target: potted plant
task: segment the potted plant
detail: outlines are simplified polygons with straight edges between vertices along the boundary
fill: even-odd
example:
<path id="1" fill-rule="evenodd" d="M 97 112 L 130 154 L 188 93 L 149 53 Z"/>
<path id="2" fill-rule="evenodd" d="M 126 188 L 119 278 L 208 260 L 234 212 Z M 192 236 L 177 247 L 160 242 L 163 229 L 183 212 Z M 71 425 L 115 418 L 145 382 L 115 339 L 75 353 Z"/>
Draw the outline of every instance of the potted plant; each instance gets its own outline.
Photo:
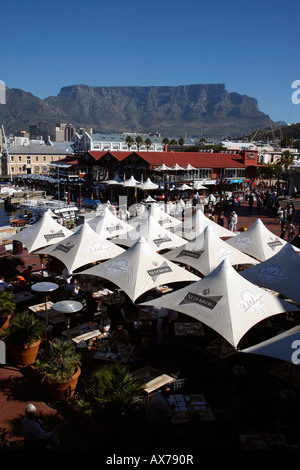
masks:
<path id="1" fill-rule="evenodd" d="M 0 292 L 0 332 L 8 327 L 9 323 L 9 321 L 16 308 L 16 304 L 13 302 L 12 297 L 12 293 L 8 291 L 4 290 L 3 290 L 1 291 Z"/>
<path id="2" fill-rule="evenodd" d="M 34 362 L 39 348 L 45 327 L 44 322 L 38 319 L 30 312 L 22 312 L 13 316 L 10 320 L 9 327 L 1 332 L 1 339 L 5 340 L 7 348 L 19 367 L 24 367 Z"/>
<path id="3" fill-rule="evenodd" d="M 54 401 L 69 401 L 74 395 L 79 377 L 81 372 L 80 363 L 81 355 L 75 351 L 72 342 L 56 338 L 49 343 L 49 347 L 43 350 L 40 350 L 34 363 L 32 368 L 42 376 L 42 381 L 45 385 L 47 390 Z"/>
<path id="4" fill-rule="evenodd" d="M 119 363 L 114 363 L 112 364 L 106 365 L 94 371 L 89 382 L 89 394 L 94 404 L 94 411 L 97 413 L 119 416 L 131 410 L 136 400 L 143 392 L 144 385 L 139 379 L 132 376 L 126 365 Z"/>

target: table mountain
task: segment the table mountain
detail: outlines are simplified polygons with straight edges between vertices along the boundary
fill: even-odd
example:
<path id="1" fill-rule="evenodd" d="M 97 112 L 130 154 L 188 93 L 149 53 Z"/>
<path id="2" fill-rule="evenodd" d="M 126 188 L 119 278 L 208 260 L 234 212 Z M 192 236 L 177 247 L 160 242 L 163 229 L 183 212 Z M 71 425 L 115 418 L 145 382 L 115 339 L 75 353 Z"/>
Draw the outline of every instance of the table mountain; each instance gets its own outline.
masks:
<path id="1" fill-rule="evenodd" d="M 145 133 L 152 132 L 159 132 L 163 135 L 192 136 L 206 135 L 215 136 L 240 136 L 246 133 L 250 133 L 258 128 L 263 129 L 270 126 L 270 117 L 258 110 L 257 100 L 248 96 L 228 92 L 223 83 L 198 85 L 168 86 L 151 86 L 147 87 L 131 86 L 111 86 L 105 87 L 81 85 L 75 85 L 63 87 L 57 96 L 51 96 L 43 100 L 21 90 L 8 90 L 7 105 L 0 108 L 0 120 L 15 124 L 21 122 L 33 124 L 42 119 L 52 122 L 60 120 L 84 127 L 92 127 L 94 131 L 107 132 Z"/>

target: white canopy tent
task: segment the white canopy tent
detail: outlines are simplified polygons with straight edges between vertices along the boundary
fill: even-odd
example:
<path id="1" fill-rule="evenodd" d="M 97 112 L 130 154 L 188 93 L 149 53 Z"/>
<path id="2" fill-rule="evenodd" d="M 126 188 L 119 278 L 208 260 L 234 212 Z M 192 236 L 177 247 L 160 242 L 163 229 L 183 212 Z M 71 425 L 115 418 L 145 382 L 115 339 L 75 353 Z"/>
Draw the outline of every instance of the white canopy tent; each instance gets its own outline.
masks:
<path id="1" fill-rule="evenodd" d="M 39 254 L 48 255 L 60 260 L 67 268 L 69 272 L 73 272 L 77 269 L 85 265 L 112 258 L 126 251 L 110 241 L 103 238 L 98 234 L 85 222 L 80 226 L 79 230 L 74 233 L 62 242 L 39 251 Z"/>
<path id="2" fill-rule="evenodd" d="M 32 225 L 27 227 L 23 230 L 13 235 L 9 240 L 16 240 L 22 242 L 25 247 L 29 253 L 54 244 L 61 240 L 64 240 L 68 237 L 73 234 L 73 232 L 60 224 L 52 218 L 51 213 L 47 210 L 39 220 Z"/>
<path id="3" fill-rule="evenodd" d="M 147 178 L 147 180 L 143 183 L 138 184 L 137 187 L 142 190 L 145 191 L 151 190 L 155 190 L 159 188 L 159 185 L 154 183 L 149 179 L 151 178 Z"/>
<path id="4" fill-rule="evenodd" d="M 215 234 L 213 227 L 207 226 L 202 233 L 193 240 L 178 248 L 172 250 L 164 254 L 164 257 L 174 262 L 186 264 L 194 268 L 204 276 L 205 276 L 212 272 L 224 259 L 228 259 L 228 260 L 232 266 L 239 265 L 249 265 L 258 264 L 259 262 L 253 258 L 230 246 Z"/>
<path id="5" fill-rule="evenodd" d="M 215 270 L 201 280 L 175 292 L 141 304 L 168 308 L 192 317 L 205 324 L 223 336 L 235 349 L 242 338 L 254 325 L 271 316 L 281 313 L 300 309 L 287 302 L 280 299 L 242 278 L 230 264 L 226 258 Z"/>
<path id="6" fill-rule="evenodd" d="M 300 325 L 297 326 L 264 341 L 258 344 L 241 350 L 242 353 L 251 353 L 271 357 L 282 360 L 288 362 L 293 362 L 295 355 L 299 362 L 299 352 L 297 353 L 297 349 L 299 351 L 300 339 Z"/>
<path id="7" fill-rule="evenodd" d="M 221 238 L 230 237 L 234 237 L 236 236 L 235 232 L 232 232 L 221 226 L 216 223 L 205 216 L 201 209 L 197 209 L 194 215 L 186 219 L 182 222 L 180 227 L 175 228 L 175 233 L 181 232 L 182 236 L 188 240 L 192 240 L 203 232 L 206 227 L 209 226 L 213 227 L 215 234 Z"/>
<path id="8" fill-rule="evenodd" d="M 134 187 L 140 184 L 140 182 L 136 180 L 132 175 L 128 180 L 123 181 L 121 184 L 125 187 Z"/>
<path id="9" fill-rule="evenodd" d="M 157 200 L 153 199 L 149 194 L 145 200 L 144 198 L 144 202 L 147 203 L 156 203 L 156 201 Z"/>
<path id="10" fill-rule="evenodd" d="M 171 169 L 171 167 L 169 167 L 165 164 L 163 163 L 162 165 L 154 169 L 156 171 L 167 171 Z"/>
<path id="11" fill-rule="evenodd" d="M 174 234 L 162 226 L 153 216 L 149 215 L 143 222 L 132 230 L 124 234 L 117 237 L 111 238 L 114 243 L 129 247 L 136 243 L 140 237 L 144 237 L 150 245 L 153 250 L 154 248 L 156 252 L 165 249 L 171 249 L 185 244 L 185 240 L 182 238 Z"/>
<path id="12" fill-rule="evenodd" d="M 194 189 L 198 190 L 203 189 L 209 189 L 201 183 L 202 182 L 196 181 L 194 184 Z"/>
<path id="13" fill-rule="evenodd" d="M 96 216 L 89 220 L 87 222 L 93 230 L 104 238 L 109 238 L 124 234 L 133 229 L 131 225 L 124 221 L 119 218 L 115 215 L 106 207 L 101 214 Z"/>
<path id="14" fill-rule="evenodd" d="M 177 163 L 170 168 L 172 171 L 184 171 L 184 168 L 182 167 Z"/>
<path id="15" fill-rule="evenodd" d="M 259 286 L 270 289 L 283 295 L 300 305 L 300 286 L 299 282 L 300 264 L 300 257 L 291 244 L 288 243 L 282 247 L 279 252 L 256 266 L 254 266 L 241 272 L 241 276 L 253 283 Z"/>
<path id="16" fill-rule="evenodd" d="M 98 276 L 113 283 L 123 290 L 133 302 L 144 293 L 159 286 L 176 282 L 185 281 L 198 281 L 198 277 L 166 259 L 155 251 L 142 236 L 135 244 L 124 253 L 114 258 L 113 260 L 107 261 L 80 273 L 86 275 Z"/>
<path id="17" fill-rule="evenodd" d="M 260 261 L 264 261 L 278 253 L 287 242 L 272 233 L 263 223 L 261 219 L 257 219 L 246 231 L 238 234 L 233 238 L 227 241 L 228 244 L 251 256 L 252 256 Z"/>
<path id="18" fill-rule="evenodd" d="M 136 227 L 147 220 L 150 215 L 159 223 L 164 227 L 168 229 L 168 228 L 175 227 L 181 225 L 181 221 L 170 215 L 162 209 L 158 203 L 151 205 L 148 209 L 141 213 L 136 217 L 130 220 L 129 223 L 131 226 Z"/>
<path id="19" fill-rule="evenodd" d="M 179 186 L 179 189 L 180 191 L 191 190 L 194 188 L 186 184 L 183 184 Z"/>

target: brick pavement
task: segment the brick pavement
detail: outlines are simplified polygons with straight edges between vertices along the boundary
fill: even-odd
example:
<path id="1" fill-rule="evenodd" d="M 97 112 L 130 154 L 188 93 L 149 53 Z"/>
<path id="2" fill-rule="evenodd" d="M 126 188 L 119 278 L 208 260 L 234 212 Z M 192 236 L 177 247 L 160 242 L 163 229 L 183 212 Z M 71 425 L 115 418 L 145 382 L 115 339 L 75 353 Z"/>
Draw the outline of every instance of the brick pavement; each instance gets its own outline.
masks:
<path id="1" fill-rule="evenodd" d="M 38 415 L 42 422 L 50 429 L 56 424 L 63 424 L 61 436 L 61 450 L 85 450 L 93 448 L 93 440 L 85 428 L 84 429 L 59 407 L 48 402 L 47 398 L 41 388 L 35 387 L 26 373 L 9 362 L 9 357 L 6 365 L 0 365 L 0 430 L 6 428 L 9 434 L 9 440 L 14 443 L 14 449 L 23 449 L 23 438 L 21 432 L 21 421 L 23 417 L 26 404 L 33 403 L 37 406 Z M 238 215 L 238 229 L 243 226 L 250 227 L 257 218 L 259 217 L 268 229 L 272 231 L 275 235 L 280 235 L 280 229 L 279 225 L 275 223 L 273 214 L 262 212 L 259 216 L 254 205 L 251 214 L 246 203 L 242 203 L 242 206 L 234 208 Z M 38 255 L 29 255 L 25 249 L 22 255 L 26 265 L 36 263 L 35 269 L 40 269 L 40 260 Z M 297 229 L 300 225 L 300 201 L 296 201 L 297 211 L 296 210 L 295 222 Z M 229 213 L 232 208 L 225 209 L 225 216 Z M 281 201 L 283 205 L 286 201 Z"/>

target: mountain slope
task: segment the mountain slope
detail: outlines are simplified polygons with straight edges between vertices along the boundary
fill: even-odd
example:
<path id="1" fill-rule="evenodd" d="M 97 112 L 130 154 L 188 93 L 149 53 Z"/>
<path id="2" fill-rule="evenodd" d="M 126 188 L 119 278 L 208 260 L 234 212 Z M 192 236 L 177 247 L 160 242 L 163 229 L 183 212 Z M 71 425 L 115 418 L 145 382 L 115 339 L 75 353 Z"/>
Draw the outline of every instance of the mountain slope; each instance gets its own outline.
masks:
<path id="1" fill-rule="evenodd" d="M 157 132 L 167 135 L 208 135 L 221 136 L 226 135 L 237 136 L 270 126 L 270 117 L 259 111 L 256 99 L 243 95 L 226 91 L 224 84 L 207 84 L 205 85 L 162 86 L 140 87 L 133 86 L 127 87 L 93 87 L 85 85 L 75 85 L 64 87 L 57 96 L 52 96 L 42 100 L 21 90 L 7 90 L 7 105 L 0 107 L 0 119 L 9 129 L 22 123 L 25 125 L 37 123 L 38 120 L 44 119 L 51 123 L 59 121 L 70 122 L 75 125 L 91 127 L 96 131 L 107 132 L 136 132 L 140 133 Z"/>

